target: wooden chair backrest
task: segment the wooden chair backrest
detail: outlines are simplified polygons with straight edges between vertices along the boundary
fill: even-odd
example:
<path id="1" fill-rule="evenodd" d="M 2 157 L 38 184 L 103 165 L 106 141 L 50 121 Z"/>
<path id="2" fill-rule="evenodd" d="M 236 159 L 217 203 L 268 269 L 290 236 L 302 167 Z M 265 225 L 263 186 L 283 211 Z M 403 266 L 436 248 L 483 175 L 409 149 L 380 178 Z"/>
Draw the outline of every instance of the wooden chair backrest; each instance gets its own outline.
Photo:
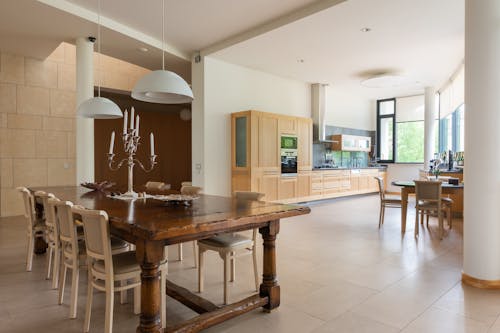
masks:
<path id="1" fill-rule="evenodd" d="M 202 189 L 201 187 L 191 186 L 182 186 L 181 189 L 181 194 L 188 195 L 196 195 L 200 193 Z"/>
<path id="2" fill-rule="evenodd" d="M 43 209 L 45 221 L 45 224 L 50 228 L 48 229 L 54 228 L 55 221 L 54 216 L 47 216 L 48 208 L 48 200 L 51 198 L 55 198 L 55 196 L 51 193 L 47 193 L 43 191 L 35 191 L 33 195 L 34 195 L 34 197 L 35 203 L 37 198 L 42 202 Z"/>
<path id="3" fill-rule="evenodd" d="M 36 220 L 35 207 L 34 198 L 31 192 L 25 187 L 18 187 L 17 190 L 21 193 L 23 201 L 24 211 L 24 217 L 26 218 L 28 231 L 29 233 L 32 232 L 34 224 L 35 224 Z"/>
<path id="4" fill-rule="evenodd" d="M 381 201 L 384 201 L 385 199 L 384 181 L 382 177 L 375 176 L 374 178 L 377 180 L 379 191 L 379 193 Z"/>
<path id="5" fill-rule="evenodd" d="M 164 188 L 165 187 L 165 183 L 164 182 L 148 181 L 145 186 L 147 190 L 148 189 L 151 189 L 160 190 Z"/>
<path id="6" fill-rule="evenodd" d="M 105 211 L 97 210 L 89 210 L 79 206 L 73 206 L 72 211 L 73 213 L 81 216 L 84 228 L 85 241 L 87 253 L 87 256 L 96 260 L 103 260 L 107 274 L 113 275 L 112 254 L 110 240 L 110 236 L 109 221 L 107 213 Z"/>
<path id="7" fill-rule="evenodd" d="M 78 245 L 78 240 L 76 228 L 72 211 L 73 203 L 69 201 L 58 201 L 53 203 L 54 205 L 57 219 L 59 223 L 59 236 L 61 240 L 66 243 L 71 245 L 71 250 L 77 255 L 79 250 Z"/>
<path id="8" fill-rule="evenodd" d="M 441 182 L 437 181 L 427 181 L 415 180 L 415 192 L 417 205 L 419 201 L 433 202 L 440 203 L 441 201 L 442 190 L 442 186 Z"/>

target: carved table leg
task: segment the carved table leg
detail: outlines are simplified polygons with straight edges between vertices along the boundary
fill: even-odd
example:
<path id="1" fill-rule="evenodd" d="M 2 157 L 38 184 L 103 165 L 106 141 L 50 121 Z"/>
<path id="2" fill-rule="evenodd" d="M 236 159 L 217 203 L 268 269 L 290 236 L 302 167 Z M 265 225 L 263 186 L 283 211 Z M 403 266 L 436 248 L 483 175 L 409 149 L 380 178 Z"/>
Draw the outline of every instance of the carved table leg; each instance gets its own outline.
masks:
<path id="1" fill-rule="evenodd" d="M 136 253 L 137 259 L 141 267 L 141 308 L 140 323 L 136 330 L 137 333 L 157 333 L 162 332 L 160 311 L 161 297 L 166 297 L 161 294 L 161 277 L 160 264 L 163 257 L 163 244 L 158 242 L 139 241 L 136 245 Z"/>
<path id="2" fill-rule="evenodd" d="M 263 281 L 260 287 L 260 297 L 269 297 L 269 303 L 264 306 L 264 309 L 269 312 L 280 305 L 280 287 L 278 284 L 276 270 L 276 252 L 275 245 L 276 237 L 279 231 L 279 220 L 275 220 L 270 222 L 268 226 L 260 228 L 259 231 L 263 237 Z"/>

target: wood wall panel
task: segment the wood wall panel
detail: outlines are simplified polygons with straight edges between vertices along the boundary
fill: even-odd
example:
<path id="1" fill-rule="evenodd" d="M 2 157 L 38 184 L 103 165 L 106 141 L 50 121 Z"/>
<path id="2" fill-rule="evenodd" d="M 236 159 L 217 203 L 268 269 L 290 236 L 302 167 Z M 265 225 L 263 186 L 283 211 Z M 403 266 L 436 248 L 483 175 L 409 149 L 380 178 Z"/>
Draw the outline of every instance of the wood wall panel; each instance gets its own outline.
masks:
<path id="1" fill-rule="evenodd" d="M 148 180 L 161 181 L 171 184 L 173 189 L 179 189 L 182 181 L 191 180 L 191 121 L 184 121 L 180 119 L 179 114 L 180 110 L 190 105 L 165 105 L 140 102 L 127 95 L 108 93 L 102 93 L 101 95 L 110 99 L 117 103 L 122 111 L 128 109 L 130 119 L 130 110 L 133 105 L 136 113 L 140 115 L 140 133 L 141 139 L 137 155 L 139 160 L 148 165 L 150 151 L 149 134 L 153 131 L 155 138 L 155 152 L 158 156 L 156 167 L 150 173 L 146 173 L 136 165 L 134 169 L 134 187 L 144 185 Z M 115 182 L 122 187 L 126 188 L 127 180 L 127 169 L 125 165 L 118 171 L 112 171 L 108 168 L 107 157 L 109 147 L 111 132 L 115 131 L 116 135 L 115 142 L 115 161 L 125 157 L 123 150 L 121 134 L 123 129 L 123 118 L 107 120 L 95 120 L 95 181 L 107 180 Z"/>

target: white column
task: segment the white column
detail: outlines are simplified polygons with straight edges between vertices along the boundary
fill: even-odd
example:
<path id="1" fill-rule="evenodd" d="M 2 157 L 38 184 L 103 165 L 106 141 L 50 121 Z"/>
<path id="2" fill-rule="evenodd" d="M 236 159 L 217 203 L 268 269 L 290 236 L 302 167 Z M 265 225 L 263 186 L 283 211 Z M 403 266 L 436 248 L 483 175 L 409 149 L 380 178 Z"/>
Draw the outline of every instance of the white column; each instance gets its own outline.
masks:
<path id="1" fill-rule="evenodd" d="M 76 119 L 76 178 L 77 184 L 84 182 L 94 182 L 94 123 L 93 119 L 78 117 Z M 77 106 L 84 101 L 94 96 L 93 63 L 93 53 L 94 43 L 89 41 L 87 37 L 81 37 L 76 40 L 76 100 Z"/>
<path id="2" fill-rule="evenodd" d="M 205 133 L 204 129 L 205 123 L 204 119 L 205 111 L 204 91 L 205 83 L 205 61 L 203 56 L 200 55 L 199 62 L 196 62 L 195 57 L 192 61 L 192 89 L 195 97 L 192 103 L 192 181 L 193 185 L 201 187 L 206 191 L 205 180 L 205 139 L 204 137 Z"/>
<path id="3" fill-rule="evenodd" d="M 499 96 L 500 78 L 500 0 L 466 0 L 465 41 L 465 167 L 464 174 L 465 186 L 464 209 L 464 240 L 463 281 L 468 282 L 470 277 L 500 287 L 500 211 L 499 207 L 500 189 L 500 174 L 497 169 L 500 164 L 500 130 L 500 100 Z"/>
<path id="4" fill-rule="evenodd" d="M 436 92 L 433 87 L 425 87 L 425 105 L 424 128 L 424 169 L 427 170 L 429 169 L 430 165 L 429 161 L 433 158 L 435 145 L 435 128 L 436 110 L 435 96 Z"/>

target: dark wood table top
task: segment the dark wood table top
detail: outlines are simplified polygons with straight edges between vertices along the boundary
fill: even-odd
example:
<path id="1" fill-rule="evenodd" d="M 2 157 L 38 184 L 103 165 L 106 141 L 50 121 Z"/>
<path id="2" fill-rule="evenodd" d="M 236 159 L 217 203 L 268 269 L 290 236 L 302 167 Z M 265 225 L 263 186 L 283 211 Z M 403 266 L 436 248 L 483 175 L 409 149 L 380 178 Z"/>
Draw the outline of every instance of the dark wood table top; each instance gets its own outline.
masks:
<path id="1" fill-rule="evenodd" d="M 138 239 L 153 241 L 161 241 L 166 244 L 170 244 L 205 238 L 219 232 L 230 232 L 250 229 L 259 227 L 270 221 L 310 213 L 309 207 L 296 205 L 287 205 L 275 203 L 240 200 L 229 197 L 202 195 L 189 206 L 172 204 L 150 198 L 127 201 L 111 198 L 104 193 L 97 191 L 91 191 L 80 186 L 66 186 L 62 187 L 36 187 L 31 190 L 40 190 L 52 193 L 61 200 L 67 200 L 89 209 L 97 209 L 106 211 L 110 218 L 111 232 L 129 241 L 134 242 Z"/>
<path id="2" fill-rule="evenodd" d="M 394 181 L 390 183 L 393 184 L 391 185 L 402 187 L 415 187 L 415 185 L 414 181 Z M 448 182 L 441 182 L 443 188 L 463 188 L 464 186 L 464 184 L 455 185 L 447 183 Z"/>

